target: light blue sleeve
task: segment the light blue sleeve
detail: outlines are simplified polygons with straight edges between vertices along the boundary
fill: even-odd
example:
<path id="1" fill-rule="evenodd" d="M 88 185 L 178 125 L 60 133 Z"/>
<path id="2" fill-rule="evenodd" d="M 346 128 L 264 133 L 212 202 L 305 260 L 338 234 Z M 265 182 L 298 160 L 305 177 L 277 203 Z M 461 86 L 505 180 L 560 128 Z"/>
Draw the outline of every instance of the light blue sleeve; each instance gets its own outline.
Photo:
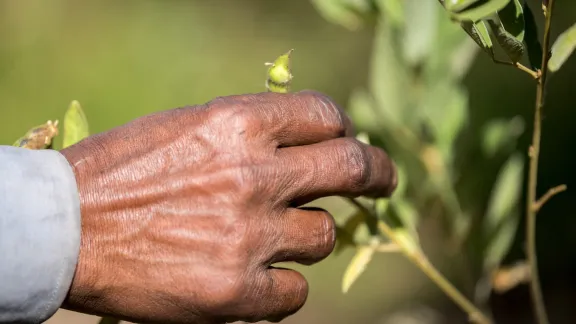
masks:
<path id="1" fill-rule="evenodd" d="M 59 309 L 65 298 L 72 282 L 79 254 L 81 229 L 80 204 L 74 173 L 67 160 L 56 150 L 31 150 L 7 146 L 0 146 L 0 323 L 40 323 L 46 321 Z"/>

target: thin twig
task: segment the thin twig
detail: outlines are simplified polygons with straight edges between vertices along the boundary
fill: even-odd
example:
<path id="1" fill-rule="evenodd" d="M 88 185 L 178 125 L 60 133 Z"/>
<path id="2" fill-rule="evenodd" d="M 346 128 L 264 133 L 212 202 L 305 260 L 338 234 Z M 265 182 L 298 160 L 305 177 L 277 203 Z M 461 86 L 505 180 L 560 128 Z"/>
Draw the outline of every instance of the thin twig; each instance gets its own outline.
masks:
<path id="1" fill-rule="evenodd" d="M 416 250 L 404 241 L 398 238 L 392 228 L 388 226 L 385 222 L 379 220 L 378 225 L 380 230 L 402 249 L 403 254 L 411 261 L 422 271 L 450 298 L 464 311 L 468 314 L 469 320 L 474 323 L 483 324 L 490 324 L 493 322 L 485 315 L 454 286 L 430 263 L 428 259 L 420 250 Z"/>
<path id="2" fill-rule="evenodd" d="M 428 259 L 419 249 L 415 249 L 414 246 L 405 240 L 399 238 L 391 227 L 383 221 L 378 220 L 378 229 L 383 233 L 400 249 L 403 254 L 423 272 L 428 277 L 450 298 L 465 312 L 467 313 L 470 321 L 474 323 L 483 324 L 490 324 L 493 322 L 485 315 L 454 286 L 430 263 Z M 347 199 L 355 206 L 367 215 L 376 218 L 376 216 L 367 208 L 363 204 L 352 198 Z"/>
<path id="3" fill-rule="evenodd" d="M 493 58 L 493 62 L 497 64 L 505 65 L 514 67 L 522 71 L 528 73 L 533 79 L 537 79 L 540 77 L 539 76 L 538 72 L 531 69 L 518 62 L 516 63 L 511 62 L 507 61 L 503 61 L 495 58 Z"/>
<path id="4" fill-rule="evenodd" d="M 549 50 L 550 44 L 551 19 L 554 0 L 549 0 L 547 10 L 543 40 L 543 52 L 541 64 L 542 70 L 537 81 L 537 88 L 534 119 L 534 126 L 532 142 L 530 149 L 530 161 L 527 194 L 526 219 L 527 219 L 526 229 L 527 245 L 527 260 L 530 266 L 531 277 L 530 284 L 531 296 L 534 309 L 539 324 L 549 324 L 539 280 L 536 250 L 536 215 L 537 211 L 534 207 L 536 202 L 536 195 L 538 168 L 541 138 L 541 121 L 547 72 L 547 68 L 550 52 Z"/>
<path id="5" fill-rule="evenodd" d="M 533 206 L 534 212 L 537 213 L 545 203 L 549 200 L 554 196 L 562 192 L 567 190 L 567 186 L 563 184 L 552 188 L 547 191 L 541 198 L 537 200 Z"/>

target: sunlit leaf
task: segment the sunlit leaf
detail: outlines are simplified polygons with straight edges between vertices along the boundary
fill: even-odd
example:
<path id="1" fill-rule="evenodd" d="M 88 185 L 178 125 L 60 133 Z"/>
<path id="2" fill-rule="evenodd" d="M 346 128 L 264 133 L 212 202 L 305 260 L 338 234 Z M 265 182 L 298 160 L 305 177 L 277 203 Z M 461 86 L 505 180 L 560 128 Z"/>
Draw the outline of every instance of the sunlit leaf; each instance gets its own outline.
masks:
<path id="1" fill-rule="evenodd" d="M 469 21 L 476 22 L 486 18 L 492 15 L 506 6 L 512 0 L 486 0 L 468 1 L 446 0 L 446 8 L 451 14 L 453 18 L 459 21 Z M 455 2 L 459 4 L 450 5 Z"/>
<path id="2" fill-rule="evenodd" d="M 539 39 L 538 30 L 534 15 L 527 3 L 524 3 L 523 9 L 525 17 L 525 37 L 524 41 L 526 45 L 527 49 L 528 58 L 532 69 L 541 69 L 542 60 L 543 52 L 542 46 Z"/>
<path id="3" fill-rule="evenodd" d="M 356 253 L 349 264 L 344 274 L 342 284 L 342 292 L 346 294 L 354 283 L 365 270 L 370 261 L 371 261 L 377 247 L 377 245 L 370 245 L 368 246 L 362 246 L 358 247 Z"/>
<path id="4" fill-rule="evenodd" d="M 492 40 L 484 21 L 479 21 L 475 23 L 469 21 L 465 21 L 461 23 L 462 27 L 466 32 L 478 45 L 483 51 L 487 53 L 492 57 L 494 57 L 493 46 Z"/>
<path id="5" fill-rule="evenodd" d="M 406 21 L 402 45 L 404 59 L 411 65 L 417 65 L 427 58 L 430 52 L 433 47 L 433 43 L 436 38 L 438 13 L 439 7 L 434 1 L 408 0 L 404 0 L 405 16 Z"/>
<path id="6" fill-rule="evenodd" d="M 488 19 L 487 21 L 490 28 L 500 46 L 504 49 L 505 52 L 512 62 L 516 63 L 516 62 L 520 61 L 524 53 L 524 44 L 511 34 L 507 32 L 501 22 L 495 19 Z"/>
<path id="7" fill-rule="evenodd" d="M 522 185 L 524 165 L 524 161 L 522 157 L 519 153 L 514 153 L 503 166 L 494 185 L 484 221 L 484 234 L 489 238 L 488 247 L 486 251 L 485 266 L 494 266 L 505 256 L 515 234 L 518 217 L 517 211 L 522 191 Z"/>
<path id="8" fill-rule="evenodd" d="M 63 142 L 62 147 L 65 148 L 74 144 L 89 136 L 89 129 L 87 120 L 85 115 L 78 101 L 73 100 L 70 105 L 64 116 L 63 133 Z"/>
<path id="9" fill-rule="evenodd" d="M 511 0 L 502 10 L 498 11 L 498 15 L 506 31 L 512 35 L 520 42 L 524 42 L 525 30 L 525 21 L 522 3 L 520 3 L 524 1 L 516 0 Z"/>
<path id="10" fill-rule="evenodd" d="M 551 49 L 552 55 L 548 63 L 548 68 L 553 72 L 558 71 L 571 55 L 576 47 L 576 23 L 558 36 Z"/>
<path id="11" fill-rule="evenodd" d="M 360 132 L 356 137 L 357 140 L 365 144 L 370 145 L 370 141 L 369 134 L 365 132 Z"/>

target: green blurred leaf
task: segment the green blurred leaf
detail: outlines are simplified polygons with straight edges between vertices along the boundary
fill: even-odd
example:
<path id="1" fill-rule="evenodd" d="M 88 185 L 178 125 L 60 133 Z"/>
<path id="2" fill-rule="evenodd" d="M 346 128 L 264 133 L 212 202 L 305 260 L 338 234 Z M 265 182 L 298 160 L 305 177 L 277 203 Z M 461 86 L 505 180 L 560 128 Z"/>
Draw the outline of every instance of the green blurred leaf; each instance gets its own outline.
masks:
<path id="1" fill-rule="evenodd" d="M 518 222 L 518 216 L 516 213 L 522 192 L 524 161 L 522 157 L 519 153 L 514 153 L 503 166 L 494 185 L 484 221 L 483 231 L 485 236 L 489 238 L 487 251 L 485 255 L 485 266 L 493 266 L 498 264 L 507 252 L 514 236 L 516 229 L 514 225 Z"/>
<path id="2" fill-rule="evenodd" d="M 492 158 L 498 152 L 507 147 L 513 147 L 516 141 L 523 132 L 525 126 L 523 121 L 519 115 L 509 120 L 494 120 L 487 123 L 482 130 L 482 148 L 485 155 Z"/>
<path id="3" fill-rule="evenodd" d="M 485 271 L 490 271 L 498 267 L 508 252 L 514 240 L 518 227 L 520 215 L 518 211 L 514 211 L 508 215 L 508 216 L 499 226 L 495 234 L 489 242 L 488 242 L 484 252 L 484 260 L 483 264 Z"/>
<path id="4" fill-rule="evenodd" d="M 576 47 L 576 23 L 558 36 L 551 49 L 552 55 L 548 63 L 548 68 L 553 72 L 558 71 L 561 67 L 571 55 Z"/>
<path id="5" fill-rule="evenodd" d="M 356 128 L 362 131 L 378 134 L 382 127 L 380 123 L 381 118 L 377 118 L 374 101 L 368 92 L 362 89 L 356 89 L 351 93 L 347 110 Z"/>
<path id="6" fill-rule="evenodd" d="M 378 7 L 383 13 L 384 19 L 389 19 L 394 26 L 402 26 L 405 20 L 404 15 L 404 9 L 402 4 L 402 0 L 376 0 L 375 2 Z"/>
<path id="7" fill-rule="evenodd" d="M 359 277 L 365 270 L 372 258 L 378 245 L 376 244 L 372 244 L 368 246 L 362 246 L 358 247 L 356 253 L 349 264 L 344 274 L 342 282 L 342 292 L 347 293 L 352 285 Z"/>
<path id="8" fill-rule="evenodd" d="M 463 88 L 452 82 L 439 82 L 431 86 L 426 97 L 423 101 L 426 119 L 432 131 L 436 146 L 440 151 L 444 160 L 451 161 L 453 157 L 454 144 L 460 132 L 466 124 L 468 117 L 468 98 L 467 94 Z"/>
<path id="9" fill-rule="evenodd" d="M 476 22 L 486 18 L 494 14 L 505 7 L 512 0 L 483 0 L 471 1 L 445 0 L 445 8 L 451 13 L 453 19 L 460 21 L 469 21 Z"/>
<path id="10" fill-rule="evenodd" d="M 394 199 L 392 202 L 392 207 L 401 223 L 404 230 L 409 235 L 412 240 L 414 244 L 418 245 L 419 239 L 417 228 L 419 221 L 419 213 L 417 209 L 409 200 L 403 199 Z M 397 230 L 398 228 L 394 229 Z"/>
<path id="11" fill-rule="evenodd" d="M 406 21 L 405 25 L 402 46 L 404 60 L 413 66 L 419 64 L 428 57 L 433 47 L 433 43 L 436 38 L 437 29 L 438 7 L 436 3 L 432 1 L 410 0 L 404 0 L 405 18 Z"/>
<path id="12" fill-rule="evenodd" d="M 506 31 L 512 35 L 520 42 L 524 42 L 525 30 L 525 21 L 523 9 L 522 4 L 520 0 L 511 0 L 502 10 L 498 11 L 498 15 Z"/>
<path id="13" fill-rule="evenodd" d="M 516 63 L 520 61 L 524 53 L 524 46 L 522 42 L 517 39 L 513 35 L 506 31 L 504 27 L 501 22 L 497 19 L 488 19 L 487 21 L 499 45 L 503 48 L 505 52 L 512 62 Z"/>
<path id="14" fill-rule="evenodd" d="M 492 40 L 484 21 L 479 21 L 475 23 L 469 21 L 465 21 L 461 23 L 462 27 L 466 32 L 478 45 L 483 51 L 489 54 L 492 58 L 494 57 L 493 46 Z"/>
<path id="15" fill-rule="evenodd" d="M 524 3 L 523 10 L 525 17 L 525 37 L 524 41 L 526 45 L 527 49 L 528 58 L 532 69 L 536 70 L 541 69 L 542 60 L 543 52 L 542 46 L 539 40 L 538 30 L 534 15 L 527 3 Z"/>
<path id="16" fill-rule="evenodd" d="M 70 105 L 64 116 L 63 131 L 63 142 L 62 147 L 65 148 L 74 144 L 89 136 L 89 129 L 87 120 L 85 115 L 78 101 L 73 100 Z"/>
<path id="17" fill-rule="evenodd" d="M 349 217 L 343 226 L 337 228 L 337 244 L 334 253 L 338 254 L 343 251 L 346 247 L 354 247 L 359 243 L 355 236 L 359 227 L 365 222 L 365 216 L 361 211 L 357 210 L 354 214 Z"/>
<path id="18" fill-rule="evenodd" d="M 414 120 L 414 114 L 408 106 L 406 102 L 408 99 L 405 94 L 410 85 L 408 78 L 408 67 L 400 59 L 398 51 L 399 47 L 396 35 L 391 24 L 382 18 L 378 23 L 376 29 L 372 58 L 370 76 L 370 92 L 373 96 L 377 113 L 373 117 L 383 124 L 379 127 L 386 127 L 386 125 L 400 125 L 409 128 L 410 122 Z M 394 127 L 387 129 L 393 132 Z"/>
<path id="19" fill-rule="evenodd" d="M 356 30 L 360 28 L 363 24 L 363 19 L 353 11 L 340 0 L 311 0 L 312 3 L 323 18 L 330 22 L 340 25 L 348 29 L 352 30 Z"/>

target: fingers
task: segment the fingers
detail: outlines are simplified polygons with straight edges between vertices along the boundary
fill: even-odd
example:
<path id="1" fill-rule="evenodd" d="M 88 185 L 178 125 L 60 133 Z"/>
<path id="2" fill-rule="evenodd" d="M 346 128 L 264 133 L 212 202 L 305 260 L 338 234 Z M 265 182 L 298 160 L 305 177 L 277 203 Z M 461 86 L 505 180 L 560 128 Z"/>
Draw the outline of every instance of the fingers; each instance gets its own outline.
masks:
<path id="1" fill-rule="evenodd" d="M 264 320 L 271 322 L 278 322 L 299 310 L 305 304 L 308 294 L 308 284 L 305 278 L 299 272 L 289 269 L 270 267 L 265 271 L 260 273 L 261 279 L 256 281 L 260 282 L 260 286 L 255 288 L 255 295 L 251 299 L 257 301 L 252 304 L 254 308 L 249 315 L 243 317 L 243 321 L 256 322 Z"/>
<path id="2" fill-rule="evenodd" d="M 269 92 L 250 95 L 229 96 L 216 99 L 207 104 L 211 106 L 220 105 L 224 107 L 235 107 L 245 114 L 250 123 L 255 129 L 251 129 L 251 133 L 263 135 L 277 147 L 304 145 L 316 143 L 327 140 L 344 136 L 351 136 L 354 132 L 351 122 L 342 109 L 335 104 L 331 99 L 324 95 L 313 91 L 302 91 L 304 92 L 283 94 Z"/>
<path id="3" fill-rule="evenodd" d="M 277 231 L 275 235 L 277 239 L 272 250 L 272 254 L 269 259 L 264 262 L 266 266 L 279 262 L 296 262 L 309 265 L 320 261 L 325 258 L 332 252 L 335 245 L 336 235 L 336 228 L 334 219 L 327 211 L 317 208 L 288 208 L 277 220 L 279 224 L 274 227 Z"/>
<path id="4" fill-rule="evenodd" d="M 397 184 L 396 170 L 391 160 L 384 151 L 379 148 L 364 144 L 353 138 L 345 137 L 306 146 L 282 148 L 278 151 L 279 162 L 286 175 L 291 181 L 290 185 L 286 187 L 282 198 L 296 206 L 301 205 L 322 197 L 333 196 L 344 196 L 351 197 L 364 196 L 376 198 L 390 196 Z"/>

